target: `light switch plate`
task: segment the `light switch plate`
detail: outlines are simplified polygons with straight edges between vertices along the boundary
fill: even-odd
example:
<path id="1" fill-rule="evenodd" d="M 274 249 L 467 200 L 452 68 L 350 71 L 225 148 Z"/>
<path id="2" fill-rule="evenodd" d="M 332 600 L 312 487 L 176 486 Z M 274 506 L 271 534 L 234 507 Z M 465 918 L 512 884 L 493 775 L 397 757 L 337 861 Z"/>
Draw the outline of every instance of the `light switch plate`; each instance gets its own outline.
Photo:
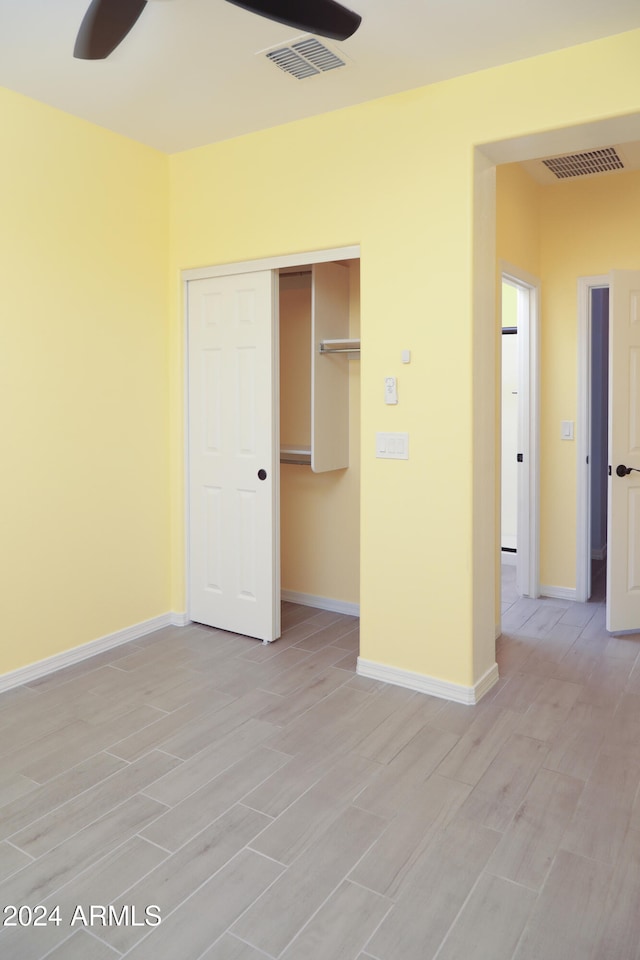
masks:
<path id="1" fill-rule="evenodd" d="M 408 444 L 408 433 L 394 433 L 378 432 L 376 435 L 376 458 L 400 459 L 407 460 L 409 457 Z"/>
<path id="2" fill-rule="evenodd" d="M 563 420 L 565 421 L 561 421 L 561 439 L 566 440 L 574 440 L 574 421 Z"/>

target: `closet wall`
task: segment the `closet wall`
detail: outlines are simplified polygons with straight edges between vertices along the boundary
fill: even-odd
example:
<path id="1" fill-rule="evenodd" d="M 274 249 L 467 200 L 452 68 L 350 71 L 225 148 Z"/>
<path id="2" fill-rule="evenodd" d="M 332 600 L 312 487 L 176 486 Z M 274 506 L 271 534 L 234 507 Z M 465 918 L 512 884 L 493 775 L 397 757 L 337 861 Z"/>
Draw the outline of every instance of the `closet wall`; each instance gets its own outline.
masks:
<path id="1" fill-rule="evenodd" d="M 349 367 L 349 469 L 314 474 L 310 466 L 282 463 L 281 468 L 281 590 L 355 604 L 359 603 L 360 409 L 360 360 L 347 360 Z M 280 290 L 280 441 L 305 446 L 310 444 L 311 348 L 310 318 L 311 304 L 310 277 L 287 277 Z M 360 304 L 359 261 L 350 261 L 350 337 L 360 337 Z"/>

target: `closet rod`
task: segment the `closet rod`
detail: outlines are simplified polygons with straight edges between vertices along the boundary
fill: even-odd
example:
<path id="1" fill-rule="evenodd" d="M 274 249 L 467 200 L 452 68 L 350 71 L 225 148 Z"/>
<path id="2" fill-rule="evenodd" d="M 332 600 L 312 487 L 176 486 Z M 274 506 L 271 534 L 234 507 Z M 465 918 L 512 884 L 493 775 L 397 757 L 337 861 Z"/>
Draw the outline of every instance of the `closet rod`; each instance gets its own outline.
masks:
<path id="1" fill-rule="evenodd" d="M 319 351 L 321 354 L 346 353 L 360 353 L 360 340 L 356 339 L 338 339 L 336 340 L 323 340 L 319 342 Z"/>
<path id="2" fill-rule="evenodd" d="M 323 354 L 346 353 L 360 353 L 360 347 L 344 348 L 325 348 L 321 345 L 319 353 Z"/>
<path id="3" fill-rule="evenodd" d="M 307 465 L 311 465 L 311 453 L 310 448 L 283 446 L 280 451 L 280 462 L 288 464 Z"/>

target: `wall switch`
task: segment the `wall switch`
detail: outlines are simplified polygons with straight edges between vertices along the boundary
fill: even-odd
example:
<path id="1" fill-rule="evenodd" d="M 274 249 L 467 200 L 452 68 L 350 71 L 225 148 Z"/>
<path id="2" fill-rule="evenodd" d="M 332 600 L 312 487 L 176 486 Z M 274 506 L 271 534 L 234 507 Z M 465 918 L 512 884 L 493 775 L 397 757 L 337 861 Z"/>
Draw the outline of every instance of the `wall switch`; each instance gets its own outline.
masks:
<path id="1" fill-rule="evenodd" d="M 411 351 L 406 349 L 401 351 L 401 359 L 402 363 L 406 364 L 410 363 L 411 357 Z"/>
<path id="2" fill-rule="evenodd" d="M 380 458 L 399 459 L 408 459 L 408 433 L 394 433 L 378 432 L 376 435 L 376 457 Z"/>
<path id="3" fill-rule="evenodd" d="M 385 377 L 385 404 L 398 404 L 397 389 L 397 381 L 395 377 Z"/>
<path id="4" fill-rule="evenodd" d="M 566 440 L 574 440 L 574 421 L 564 420 L 566 421 L 561 421 L 561 439 Z"/>

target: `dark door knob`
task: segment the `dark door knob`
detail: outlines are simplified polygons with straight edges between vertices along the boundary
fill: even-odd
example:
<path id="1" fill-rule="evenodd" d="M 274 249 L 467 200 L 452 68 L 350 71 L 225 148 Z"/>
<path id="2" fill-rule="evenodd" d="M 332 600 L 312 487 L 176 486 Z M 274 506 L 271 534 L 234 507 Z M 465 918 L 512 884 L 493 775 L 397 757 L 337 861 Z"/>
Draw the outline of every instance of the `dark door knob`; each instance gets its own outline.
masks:
<path id="1" fill-rule="evenodd" d="M 620 463 L 616 468 L 616 473 L 618 477 L 623 477 L 630 474 L 632 472 L 640 472 L 640 470 L 637 468 L 628 467 Z"/>
<path id="2" fill-rule="evenodd" d="M 264 481 L 267 477 L 267 471 L 261 468 L 258 472 L 257 477 L 262 481 Z"/>

